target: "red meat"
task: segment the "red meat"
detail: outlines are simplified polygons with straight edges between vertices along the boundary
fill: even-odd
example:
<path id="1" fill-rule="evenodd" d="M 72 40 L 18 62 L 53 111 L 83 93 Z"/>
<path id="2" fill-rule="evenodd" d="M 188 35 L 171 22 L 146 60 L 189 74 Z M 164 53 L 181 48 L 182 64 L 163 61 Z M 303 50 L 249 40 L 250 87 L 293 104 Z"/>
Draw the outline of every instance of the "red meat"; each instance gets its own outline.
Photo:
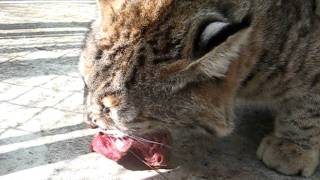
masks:
<path id="1" fill-rule="evenodd" d="M 166 166 L 168 161 L 167 154 L 168 147 L 167 146 L 169 143 L 169 137 L 167 133 L 155 133 L 146 135 L 143 137 L 149 137 L 143 139 L 148 139 L 148 141 L 142 140 L 138 140 L 127 137 L 120 138 L 109 135 L 104 134 L 100 132 L 96 135 L 92 141 L 91 146 L 91 150 L 99 153 L 103 155 L 112 160 L 117 161 L 121 159 L 128 154 L 129 150 L 136 155 L 141 159 L 142 159 L 150 166 L 157 167 L 161 167 Z"/>

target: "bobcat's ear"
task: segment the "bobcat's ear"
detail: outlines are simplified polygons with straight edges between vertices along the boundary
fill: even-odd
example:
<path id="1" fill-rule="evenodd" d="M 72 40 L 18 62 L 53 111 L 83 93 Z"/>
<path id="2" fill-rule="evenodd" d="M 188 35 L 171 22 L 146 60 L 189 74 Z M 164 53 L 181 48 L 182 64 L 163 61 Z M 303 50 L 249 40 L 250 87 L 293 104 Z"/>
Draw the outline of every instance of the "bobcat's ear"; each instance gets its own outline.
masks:
<path id="1" fill-rule="evenodd" d="M 185 71 L 190 71 L 196 76 L 200 76 L 206 78 L 223 78 L 226 74 L 232 61 L 237 60 L 243 47 L 247 45 L 249 33 L 250 29 L 245 29 L 227 39 L 222 45 L 217 47 L 196 61 L 190 64 Z"/>
<path id="2" fill-rule="evenodd" d="M 101 30 L 104 32 L 108 30 L 107 29 L 113 21 L 114 17 L 121 9 L 126 2 L 128 0 L 97 0 L 98 7 L 100 12 L 99 18 Z"/>
<path id="3" fill-rule="evenodd" d="M 209 80 L 214 79 L 223 79 L 226 75 L 232 62 L 238 60 L 241 53 L 248 44 L 249 35 L 251 31 L 251 28 L 247 28 L 240 31 L 234 35 L 229 37 L 224 43 L 212 50 L 194 62 L 187 65 L 184 64 L 184 67 L 177 71 L 169 78 L 174 84 L 174 89 L 179 89 L 190 83 Z"/>

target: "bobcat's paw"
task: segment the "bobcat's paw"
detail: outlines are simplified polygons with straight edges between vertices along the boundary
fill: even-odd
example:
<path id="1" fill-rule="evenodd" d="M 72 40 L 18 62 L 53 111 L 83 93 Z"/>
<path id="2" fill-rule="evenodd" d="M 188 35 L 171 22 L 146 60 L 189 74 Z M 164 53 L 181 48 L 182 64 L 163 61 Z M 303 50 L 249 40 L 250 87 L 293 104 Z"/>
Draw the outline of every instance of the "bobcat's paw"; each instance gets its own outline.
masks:
<path id="1" fill-rule="evenodd" d="M 264 138 L 261 143 L 257 151 L 257 157 L 261 160 L 270 168 L 277 170 L 277 171 L 287 175 L 294 175 L 299 173 L 303 176 L 311 176 L 314 172 L 319 162 L 319 150 L 307 149 L 303 149 L 302 147 L 287 140 L 270 135 Z"/>

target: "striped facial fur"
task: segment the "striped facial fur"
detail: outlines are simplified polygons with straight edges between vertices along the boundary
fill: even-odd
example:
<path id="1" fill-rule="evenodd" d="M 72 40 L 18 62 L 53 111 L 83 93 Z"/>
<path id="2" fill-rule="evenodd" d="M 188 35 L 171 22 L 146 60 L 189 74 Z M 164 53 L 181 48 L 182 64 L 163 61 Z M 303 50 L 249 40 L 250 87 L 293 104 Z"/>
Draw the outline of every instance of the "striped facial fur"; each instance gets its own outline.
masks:
<path id="1" fill-rule="evenodd" d="M 85 101 L 88 122 L 103 129 L 117 129 L 127 133 L 140 134 L 148 133 L 149 131 L 168 130 L 178 127 L 197 129 L 209 135 L 220 136 L 228 135 L 233 130 L 233 110 L 234 102 L 237 97 L 262 102 L 275 107 L 277 115 L 274 131 L 262 141 L 257 153 L 259 158 L 269 167 L 285 174 L 300 174 L 309 177 L 318 165 L 320 142 L 320 69 L 320 30 L 319 19 L 315 12 L 315 2 L 311 0 L 204 0 L 200 1 L 190 0 L 98 0 L 100 14 L 98 19 L 92 23 L 90 31 L 87 36 L 80 60 L 79 69 L 85 83 Z"/>

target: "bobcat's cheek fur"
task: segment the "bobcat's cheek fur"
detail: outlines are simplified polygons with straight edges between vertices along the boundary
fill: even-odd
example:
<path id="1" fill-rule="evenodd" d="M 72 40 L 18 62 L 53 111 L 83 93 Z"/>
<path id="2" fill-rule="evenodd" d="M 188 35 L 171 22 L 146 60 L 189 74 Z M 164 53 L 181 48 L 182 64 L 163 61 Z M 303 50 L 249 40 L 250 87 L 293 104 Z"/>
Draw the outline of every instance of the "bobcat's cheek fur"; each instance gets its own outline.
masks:
<path id="1" fill-rule="evenodd" d="M 236 97 L 267 104 L 276 110 L 276 119 L 274 131 L 263 140 L 257 153 L 259 158 L 268 166 L 286 174 L 295 174 L 301 172 L 305 176 L 311 175 L 317 167 L 320 144 L 320 40 L 320 19 L 315 13 L 315 1 L 311 0 L 203 0 L 199 1 L 191 0 L 99 0 L 100 17 L 94 22 L 88 35 L 80 59 L 79 68 L 86 85 L 88 118 L 104 128 L 119 128 L 125 131 L 140 132 L 158 131 L 160 129 L 171 129 L 177 127 L 196 128 L 212 135 L 223 136 L 228 135 L 234 127 L 233 120 L 233 108 Z M 201 33 L 207 25 L 216 22 L 224 24 L 225 28 L 215 29 L 212 33 L 208 28 L 204 37 Z M 201 40 L 200 36 L 207 38 L 205 44 Z M 298 151 L 298 155 L 288 151 Z M 292 164 L 300 164 L 293 168 Z"/>

